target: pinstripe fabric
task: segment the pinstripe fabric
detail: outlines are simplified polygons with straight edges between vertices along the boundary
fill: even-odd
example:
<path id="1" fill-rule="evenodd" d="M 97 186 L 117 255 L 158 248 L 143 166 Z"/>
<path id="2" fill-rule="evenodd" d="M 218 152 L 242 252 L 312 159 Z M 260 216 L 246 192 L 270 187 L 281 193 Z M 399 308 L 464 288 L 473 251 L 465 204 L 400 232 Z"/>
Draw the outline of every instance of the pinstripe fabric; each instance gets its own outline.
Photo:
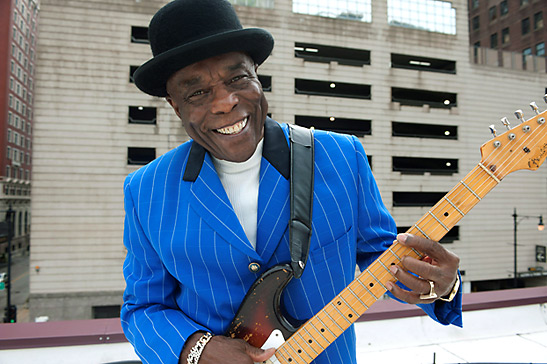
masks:
<path id="1" fill-rule="evenodd" d="M 218 335 L 225 332 L 248 289 L 260 274 L 273 265 L 290 261 L 288 234 L 289 204 L 289 182 L 283 172 L 285 167 L 264 157 L 271 145 L 278 146 L 284 164 L 288 163 L 288 143 L 287 126 L 278 124 L 269 119 L 266 127 L 283 131 L 277 134 L 265 134 L 265 152 L 261 164 L 257 224 L 257 246 L 255 251 L 246 237 L 217 175 L 209 155 L 205 154 L 203 164 L 195 181 L 183 180 L 184 169 L 194 162 L 187 159 L 193 142 L 185 143 L 128 176 L 125 183 L 125 207 L 126 211 L 124 241 L 128 251 L 124 267 L 126 283 L 121 319 L 125 333 L 144 363 L 177 363 L 185 339 L 197 330 L 209 330 Z M 322 308 L 353 279 L 356 261 L 364 269 L 395 239 L 395 224 L 382 202 L 361 144 L 356 138 L 332 133 L 315 131 L 315 177 L 313 231 L 308 264 L 301 279 L 292 280 L 285 290 L 282 303 L 293 318 L 305 320 Z M 315 364 L 356 363 L 354 329 L 350 328 L 316 359 Z M 442 308 L 425 307 L 426 313 L 446 324 L 458 319 L 460 315 L 457 305 L 444 304 Z M 259 273 L 251 273 L 247 266 L 252 262 L 258 262 L 262 267 Z"/>

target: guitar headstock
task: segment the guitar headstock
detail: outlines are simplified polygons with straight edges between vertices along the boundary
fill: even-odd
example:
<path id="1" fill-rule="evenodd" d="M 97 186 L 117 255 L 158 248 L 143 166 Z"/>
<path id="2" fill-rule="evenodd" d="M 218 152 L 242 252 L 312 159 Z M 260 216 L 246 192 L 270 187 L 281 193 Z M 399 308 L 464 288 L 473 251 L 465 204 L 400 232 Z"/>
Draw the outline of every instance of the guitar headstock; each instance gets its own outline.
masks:
<path id="1" fill-rule="evenodd" d="M 481 161 L 482 165 L 490 170 L 500 180 L 508 174 L 517 170 L 525 169 L 536 170 L 543 162 L 547 156 L 547 127 L 546 123 L 547 111 L 539 112 L 536 104 L 531 102 L 530 106 L 536 115 L 525 121 L 521 110 L 517 110 L 515 114 L 520 123 L 516 127 L 510 128 L 508 120 L 502 117 L 502 123 L 508 130 L 498 136 L 493 125 L 490 127 L 494 136 L 492 140 L 482 145 L 481 150 L 482 157 Z M 547 103 L 547 94 L 543 97 Z"/>

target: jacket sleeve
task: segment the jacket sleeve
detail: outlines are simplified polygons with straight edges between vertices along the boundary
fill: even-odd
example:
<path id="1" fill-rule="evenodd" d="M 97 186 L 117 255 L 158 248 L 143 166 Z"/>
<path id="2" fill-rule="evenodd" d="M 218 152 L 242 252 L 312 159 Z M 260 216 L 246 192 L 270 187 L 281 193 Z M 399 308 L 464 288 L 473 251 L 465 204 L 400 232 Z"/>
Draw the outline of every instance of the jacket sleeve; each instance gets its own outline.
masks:
<path id="1" fill-rule="evenodd" d="M 123 268 L 126 285 L 121 312 L 121 324 L 127 338 L 132 344 L 143 363 L 177 363 L 183 346 L 186 340 L 190 335 L 199 330 L 208 330 L 189 319 L 177 306 L 175 296 L 180 289 L 178 283 L 163 266 L 161 259 L 150 243 L 142 227 L 135 209 L 135 202 L 132 195 L 130 185 L 132 174 L 126 178 L 124 189 L 125 211 L 124 234 L 124 244 L 127 250 L 127 254 Z"/>
<path id="2" fill-rule="evenodd" d="M 396 224 L 383 203 L 376 183 L 373 176 L 363 147 L 359 140 L 354 137 L 354 144 L 357 155 L 359 199 L 359 231 L 357 249 L 358 264 L 362 270 L 366 268 L 384 251 L 392 244 L 396 237 Z M 439 300 L 429 304 L 419 304 L 418 306 L 434 320 L 444 325 L 453 324 L 462 328 L 462 295 L 461 289 L 451 303 Z"/>

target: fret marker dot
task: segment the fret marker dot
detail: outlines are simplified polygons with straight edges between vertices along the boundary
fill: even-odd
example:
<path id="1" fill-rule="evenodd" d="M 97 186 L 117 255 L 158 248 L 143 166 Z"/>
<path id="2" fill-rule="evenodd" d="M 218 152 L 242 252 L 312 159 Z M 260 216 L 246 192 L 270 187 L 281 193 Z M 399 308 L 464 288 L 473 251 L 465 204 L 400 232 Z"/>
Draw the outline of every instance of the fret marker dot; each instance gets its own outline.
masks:
<path id="1" fill-rule="evenodd" d="M 307 341 L 310 343 L 312 343 L 314 341 L 310 339 L 310 340 Z"/>
<path id="2" fill-rule="evenodd" d="M 323 328 L 322 327 L 320 331 L 322 332 L 325 332 L 325 329 Z"/>
<path id="3" fill-rule="evenodd" d="M 372 287 L 374 286 L 374 283 L 370 283 L 369 286 Z"/>
<path id="4" fill-rule="evenodd" d="M 445 217 L 448 217 L 449 215 L 448 211 L 447 213 L 446 211 L 444 214 Z"/>
<path id="5" fill-rule="evenodd" d="M 299 354 L 303 352 L 302 351 L 300 348 L 298 351 Z"/>

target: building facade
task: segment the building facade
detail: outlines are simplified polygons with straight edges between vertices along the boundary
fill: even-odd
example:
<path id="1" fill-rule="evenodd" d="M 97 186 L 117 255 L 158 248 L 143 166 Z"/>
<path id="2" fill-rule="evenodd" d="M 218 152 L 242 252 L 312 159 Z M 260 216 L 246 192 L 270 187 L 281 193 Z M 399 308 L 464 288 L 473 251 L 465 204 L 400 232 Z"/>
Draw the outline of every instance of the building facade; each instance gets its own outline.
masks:
<path id="1" fill-rule="evenodd" d="M 510 55 L 520 58 L 516 62 L 523 63 L 525 67 L 531 68 L 544 66 L 544 61 L 539 65 L 535 65 L 536 57 L 546 58 L 545 47 L 547 43 L 547 28 L 544 22 L 544 17 L 547 17 L 547 2 L 540 0 L 469 0 L 469 26 L 470 44 L 478 48 L 480 47 L 495 50 L 498 56 L 499 63 L 508 63 Z"/>
<path id="2" fill-rule="evenodd" d="M 271 57 L 259 68 L 259 76 L 266 92 L 272 117 L 278 121 L 355 134 L 362 140 L 385 203 L 402 231 L 412 226 L 481 161 L 480 146 L 491 139 L 489 124 L 496 124 L 504 116 L 511 117 L 515 109 L 525 109 L 525 119 L 535 114 L 525 108 L 532 101 L 540 101 L 546 92 L 547 76 L 544 70 L 499 67 L 477 58 L 469 44 L 467 0 L 456 0 L 451 2 L 430 0 L 330 1 L 324 7 L 314 0 L 232 0 L 245 27 L 266 27 L 277 40 Z M 123 180 L 127 174 L 189 139 L 180 122 L 165 100 L 142 94 L 132 82 L 132 72 L 150 57 L 146 28 L 152 15 L 166 1 L 101 0 L 81 1 L 55 0 L 42 5 L 38 48 L 37 81 L 35 108 L 31 268 L 31 279 L 30 317 L 47 316 L 53 320 L 114 316 L 119 312 L 124 286 L 122 267 L 125 254 L 123 243 Z M 524 216 L 547 216 L 546 166 L 536 171 L 516 171 L 506 178 L 441 240 L 460 257 L 465 291 L 501 288 L 514 277 L 513 209 Z M 519 219 L 517 267 L 520 285 L 544 284 L 543 277 L 523 278 L 529 268 L 542 269 L 546 263 L 536 261 L 535 246 L 546 246 L 547 237 L 535 228 L 534 218 Z"/>
<path id="3" fill-rule="evenodd" d="M 32 133 L 33 127 L 36 48 L 39 2 L 34 0 L 12 0 L 0 2 L 0 27 L 2 28 L 0 40 L 0 108 L 0 220 L 4 222 L 6 213 L 10 208 L 14 213 L 12 251 L 27 251 L 29 244 L 30 207 L 32 160 Z M 0 236 L 0 259 L 4 259 L 8 249 L 8 244 L 6 236 Z"/>

